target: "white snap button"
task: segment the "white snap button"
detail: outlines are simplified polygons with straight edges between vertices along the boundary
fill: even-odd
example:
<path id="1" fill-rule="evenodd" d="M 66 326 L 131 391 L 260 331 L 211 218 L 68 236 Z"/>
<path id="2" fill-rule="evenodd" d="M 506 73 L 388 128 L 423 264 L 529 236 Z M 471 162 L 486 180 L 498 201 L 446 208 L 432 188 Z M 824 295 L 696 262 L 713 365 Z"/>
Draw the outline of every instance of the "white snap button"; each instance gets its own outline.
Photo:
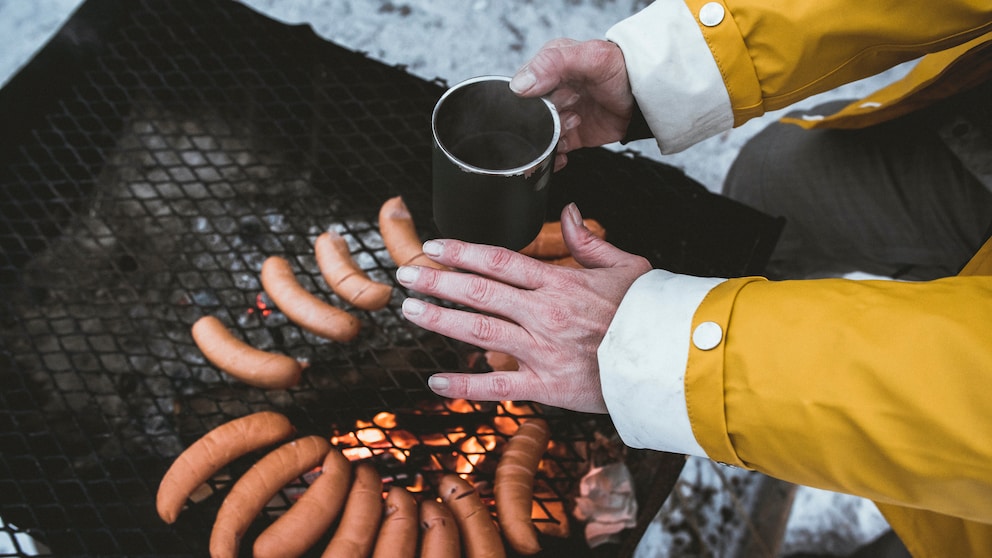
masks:
<path id="1" fill-rule="evenodd" d="M 713 349 L 719 345 L 722 339 L 722 329 L 719 324 L 709 321 L 698 324 L 694 331 L 692 337 L 693 344 L 699 349 L 704 351 Z"/>
<path id="2" fill-rule="evenodd" d="M 719 2 L 708 2 L 702 6 L 699 12 L 699 20 L 704 26 L 711 27 L 718 25 L 723 21 L 725 14 L 725 9 Z"/>

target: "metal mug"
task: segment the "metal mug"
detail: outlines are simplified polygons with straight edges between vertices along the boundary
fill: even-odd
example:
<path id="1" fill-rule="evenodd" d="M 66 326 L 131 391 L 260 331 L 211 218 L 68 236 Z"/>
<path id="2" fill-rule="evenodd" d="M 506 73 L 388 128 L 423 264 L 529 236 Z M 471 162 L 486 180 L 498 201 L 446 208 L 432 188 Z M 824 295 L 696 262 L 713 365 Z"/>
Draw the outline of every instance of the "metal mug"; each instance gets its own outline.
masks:
<path id="1" fill-rule="evenodd" d="M 545 218 L 549 187 L 557 145 L 561 131 L 559 115 L 553 104 L 545 98 L 521 98 L 509 89 L 509 76 L 480 76 L 459 83 L 444 93 L 435 105 L 432 116 L 433 146 L 433 210 L 435 223 L 443 236 L 476 243 L 496 245 L 518 250 L 530 243 L 538 234 Z"/>

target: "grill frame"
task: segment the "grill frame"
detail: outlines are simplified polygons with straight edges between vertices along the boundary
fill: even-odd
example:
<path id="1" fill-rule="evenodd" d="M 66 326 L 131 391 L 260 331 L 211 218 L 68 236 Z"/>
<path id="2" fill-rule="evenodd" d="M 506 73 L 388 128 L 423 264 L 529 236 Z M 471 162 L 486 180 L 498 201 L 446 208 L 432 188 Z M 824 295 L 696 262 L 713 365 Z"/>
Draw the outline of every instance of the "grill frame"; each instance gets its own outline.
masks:
<path id="1" fill-rule="evenodd" d="M 243 318 L 259 288 L 251 285 L 208 296 L 212 278 L 196 258 L 177 269 L 198 233 L 171 239 L 171 224 L 190 225 L 201 213 L 222 220 L 228 202 L 249 200 L 247 207 L 220 236 L 258 244 L 240 264 L 245 275 L 258 274 L 258 253 L 290 255 L 300 278 L 314 290 L 328 293 L 306 252 L 317 227 L 341 225 L 382 281 L 392 282 L 392 265 L 376 238 L 372 217 L 386 197 L 403 194 L 425 238 L 437 234 L 430 220 L 430 107 L 446 88 L 324 41 L 307 28 L 280 25 L 236 3 L 88 0 L 39 54 L 0 91 L 0 254 L 0 383 L 0 511 L 7 534 L 27 530 L 58 554 L 202 554 L 220 497 L 189 508 L 175 526 L 165 526 L 154 515 L 154 491 L 178 444 L 187 445 L 218 423 L 264 407 L 286 412 L 303 433 L 327 434 L 385 408 L 410 408 L 431 397 L 424 380 L 434 370 L 464 368 L 474 348 L 405 326 L 397 308 L 402 289 L 382 314 L 361 313 L 364 322 L 390 324 L 404 343 L 370 334 L 349 347 L 316 342 L 283 323 L 259 324 Z M 571 200 L 605 225 L 612 243 L 648 258 L 656 266 L 690 274 L 729 276 L 759 273 L 774 245 L 782 222 L 712 194 L 675 169 L 629 154 L 596 149 L 570 154 L 570 165 L 553 179 L 549 219 Z M 188 325 L 203 312 L 219 311 L 240 334 L 315 362 L 300 388 L 286 395 L 265 393 L 223 380 L 208 366 L 171 353 L 176 346 L 189 348 Z M 178 144 L 147 147 L 154 138 L 174 136 L 196 145 L 196 137 L 229 139 L 246 157 L 202 164 L 188 162 Z M 198 194 L 196 169 L 211 168 L 229 181 L 252 181 L 253 188 Z M 589 430 L 575 430 L 587 417 L 552 411 L 558 439 L 583 439 Z M 99 273 L 75 268 L 58 277 L 59 264 L 91 254 L 103 254 Z M 122 201 L 107 189 L 136 173 L 143 185 Z M 170 224 L 155 235 L 129 229 L 127 216 Z M 111 231 L 91 228 L 109 205 L 122 213 Z M 147 370 L 162 370 L 174 400 L 157 401 L 156 377 Z M 89 307 L 62 301 L 81 289 L 95 296 Z M 632 463 L 659 463 L 658 454 L 633 452 Z M 134 393 L 155 401 L 150 407 L 129 406 Z M 148 327 L 157 334 L 131 341 L 131 332 Z M 74 241 L 93 245 L 93 253 L 73 253 Z M 233 476 L 249 466 L 254 456 L 231 465 Z M 146 154 L 161 155 L 158 167 L 144 165 Z M 133 425 L 160 429 L 162 441 Z M 171 132 L 168 120 L 193 127 Z M 599 419 L 596 426 L 610 433 L 608 421 Z M 364 384 L 360 371 L 378 376 Z M 355 387 L 340 388 L 354 375 Z M 256 521 L 249 539 L 264 525 Z"/>

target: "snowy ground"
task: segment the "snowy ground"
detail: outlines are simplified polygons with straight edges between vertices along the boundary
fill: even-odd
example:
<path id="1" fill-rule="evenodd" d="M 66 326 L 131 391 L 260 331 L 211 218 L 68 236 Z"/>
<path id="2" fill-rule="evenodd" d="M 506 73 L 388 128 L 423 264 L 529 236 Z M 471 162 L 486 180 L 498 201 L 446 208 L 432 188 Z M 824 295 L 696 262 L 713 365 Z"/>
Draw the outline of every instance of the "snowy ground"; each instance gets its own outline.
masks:
<path id="1" fill-rule="evenodd" d="M 426 79 L 440 77 L 451 83 L 479 74 L 513 74 L 545 41 L 561 36 L 580 39 L 600 38 L 612 23 L 646 6 L 647 0 L 319 0 L 241 0 L 256 10 L 288 23 L 309 23 L 320 36 L 343 46 L 368 53 L 370 57 L 395 65 L 404 65 L 412 73 Z M 783 552 L 847 552 L 852 544 L 872 538 L 887 527 L 870 501 L 804 488 L 799 491 L 789 521 Z M 47 40 L 82 0 L 0 0 L 0 36 L 5 37 L 5 48 L 0 50 L 0 84 L 5 83 Z M 652 141 L 637 142 L 626 147 L 679 168 L 714 192 L 719 191 L 724 175 L 744 142 L 780 114 L 772 113 L 673 156 L 661 156 Z M 898 75 L 901 69 L 803 101 L 799 106 L 810 106 L 827 100 L 861 96 Z M 650 529 L 641 546 L 639 558 L 661 555 L 658 529 Z M 10 551 L 9 544 L 0 533 L 0 555 Z"/>

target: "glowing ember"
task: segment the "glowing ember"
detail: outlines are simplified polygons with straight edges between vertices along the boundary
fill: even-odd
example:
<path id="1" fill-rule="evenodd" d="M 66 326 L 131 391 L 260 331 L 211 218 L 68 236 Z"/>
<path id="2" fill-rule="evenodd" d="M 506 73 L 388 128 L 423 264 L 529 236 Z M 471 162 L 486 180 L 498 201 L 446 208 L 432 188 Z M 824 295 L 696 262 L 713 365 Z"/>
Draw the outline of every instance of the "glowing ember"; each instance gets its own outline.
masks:
<path id="1" fill-rule="evenodd" d="M 519 427 L 521 421 L 540 412 L 535 406 L 527 403 L 503 402 L 496 404 L 457 399 L 436 401 L 415 410 L 376 413 L 371 420 L 356 420 L 354 430 L 331 437 L 331 441 L 350 461 L 369 461 L 375 463 L 386 483 L 399 482 L 415 493 L 430 489 L 423 474 L 433 475 L 446 471 L 454 472 L 471 481 L 473 477 L 492 475 L 497 463 L 496 458 L 488 458 L 499 453 L 499 448 Z"/>
<path id="2" fill-rule="evenodd" d="M 386 429 L 391 429 L 396 428 L 396 415 L 389 412 L 381 412 L 376 414 L 372 422 L 381 428 Z"/>
<path id="3" fill-rule="evenodd" d="M 255 306 L 247 309 L 247 314 L 252 314 L 257 311 L 263 318 L 268 316 L 274 311 L 266 300 L 264 292 L 259 292 L 256 297 Z"/>

